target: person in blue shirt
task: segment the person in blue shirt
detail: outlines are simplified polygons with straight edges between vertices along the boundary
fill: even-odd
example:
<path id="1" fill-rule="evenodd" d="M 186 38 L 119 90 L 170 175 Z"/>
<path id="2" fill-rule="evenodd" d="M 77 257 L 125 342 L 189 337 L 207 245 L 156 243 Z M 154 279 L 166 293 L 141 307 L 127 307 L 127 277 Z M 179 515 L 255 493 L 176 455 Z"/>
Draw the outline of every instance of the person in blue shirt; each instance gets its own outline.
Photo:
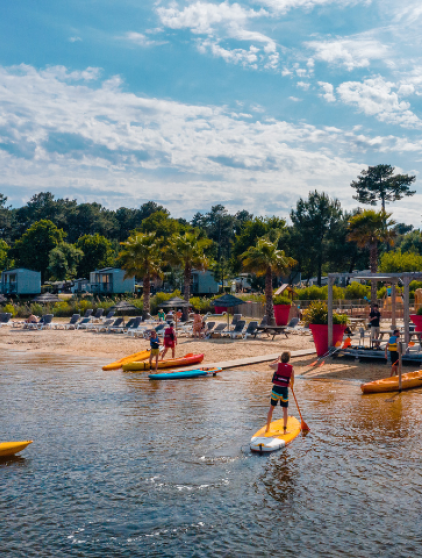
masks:
<path id="1" fill-rule="evenodd" d="M 400 338 L 400 331 L 397 329 L 395 329 L 392 336 L 390 337 L 385 350 L 385 357 L 387 360 L 387 352 L 389 353 L 391 361 L 392 366 L 391 375 L 389 376 L 393 376 L 397 375 L 398 366 L 399 362 L 399 349 L 398 345 Z"/>
<path id="2" fill-rule="evenodd" d="M 157 372 L 158 366 L 158 360 L 160 352 L 160 340 L 156 331 L 153 329 L 150 334 L 150 356 L 149 360 L 150 368 L 151 370 L 152 364 L 152 359 L 155 358 L 155 372 Z"/>

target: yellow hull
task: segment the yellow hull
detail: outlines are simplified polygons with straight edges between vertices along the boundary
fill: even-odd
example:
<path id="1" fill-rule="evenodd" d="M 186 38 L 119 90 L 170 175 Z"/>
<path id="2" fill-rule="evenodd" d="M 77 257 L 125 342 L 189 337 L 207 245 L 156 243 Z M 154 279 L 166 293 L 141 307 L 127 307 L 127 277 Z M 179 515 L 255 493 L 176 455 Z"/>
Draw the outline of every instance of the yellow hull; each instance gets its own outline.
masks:
<path id="1" fill-rule="evenodd" d="M 200 364 L 204 358 L 204 354 L 188 354 L 183 357 L 172 359 L 167 359 L 158 361 L 158 369 L 164 369 L 173 367 L 192 366 L 190 365 Z M 142 362 L 131 362 L 127 363 L 122 366 L 124 372 L 129 372 L 150 370 L 149 360 Z"/>
<path id="2" fill-rule="evenodd" d="M 266 452 L 275 451 L 284 447 L 294 440 L 301 433 L 301 424 L 295 417 L 289 416 L 287 423 L 287 431 L 284 435 L 284 420 L 280 419 L 272 422 L 268 433 L 265 433 L 266 426 L 263 427 L 255 433 L 251 440 L 250 446 L 253 451 Z"/>
<path id="3" fill-rule="evenodd" d="M 399 375 L 386 378 L 361 385 L 361 389 L 364 394 L 375 393 L 382 393 L 398 391 L 399 387 Z M 422 370 L 418 371 L 402 374 L 402 390 L 422 387 Z"/>
<path id="4" fill-rule="evenodd" d="M 104 366 L 101 368 L 105 371 L 114 370 L 121 368 L 124 364 L 135 361 L 141 361 L 149 358 L 150 352 L 149 350 L 143 350 L 143 351 L 130 355 L 119 360 Z"/>
<path id="5" fill-rule="evenodd" d="M 6 442 L 0 443 L 0 458 L 3 457 L 12 456 L 26 448 L 33 441 L 19 441 L 15 442 Z"/>

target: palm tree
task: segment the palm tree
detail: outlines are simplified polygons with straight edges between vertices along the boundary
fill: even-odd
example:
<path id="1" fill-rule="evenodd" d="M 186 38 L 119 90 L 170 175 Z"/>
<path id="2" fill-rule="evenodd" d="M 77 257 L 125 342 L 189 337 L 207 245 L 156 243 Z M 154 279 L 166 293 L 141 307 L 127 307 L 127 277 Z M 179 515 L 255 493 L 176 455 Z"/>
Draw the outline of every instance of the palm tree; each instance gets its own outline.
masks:
<path id="1" fill-rule="evenodd" d="M 291 268 L 297 263 L 293 258 L 286 256 L 284 251 L 278 249 L 278 238 L 265 236 L 258 239 L 256 246 L 252 246 L 240 256 L 245 270 L 256 273 L 257 276 L 265 276 L 266 315 L 269 325 L 275 325 L 273 305 L 273 292 L 272 283 L 274 274 L 279 275 L 288 273 Z"/>
<path id="2" fill-rule="evenodd" d="M 169 239 L 168 246 L 166 253 L 166 257 L 169 263 L 175 265 L 183 267 L 184 275 L 184 297 L 185 301 L 189 302 L 192 277 L 192 272 L 193 268 L 204 271 L 208 268 L 210 261 L 207 257 L 204 252 L 212 243 L 211 239 L 199 237 L 200 231 L 194 231 L 183 234 L 175 234 Z"/>
<path id="3" fill-rule="evenodd" d="M 371 273 L 377 273 L 378 267 L 378 247 L 380 243 L 389 243 L 391 246 L 396 233 L 391 227 L 395 225 L 395 221 L 390 219 L 392 214 L 382 211 L 378 212 L 374 210 L 364 210 L 359 212 L 350 219 L 348 228 L 349 232 L 347 238 L 348 241 L 356 242 L 358 247 L 368 249 L 370 254 L 370 269 Z M 371 281 L 371 303 L 374 304 L 377 300 L 377 281 Z"/>
<path id="4" fill-rule="evenodd" d="M 127 241 L 120 243 L 124 248 L 118 257 L 122 268 L 126 271 L 125 278 L 138 276 L 143 278 L 143 313 L 144 319 L 150 312 L 150 294 L 151 278 L 163 275 L 162 272 L 163 259 L 159 241 L 156 237 L 156 233 L 138 233 L 127 238 Z"/>

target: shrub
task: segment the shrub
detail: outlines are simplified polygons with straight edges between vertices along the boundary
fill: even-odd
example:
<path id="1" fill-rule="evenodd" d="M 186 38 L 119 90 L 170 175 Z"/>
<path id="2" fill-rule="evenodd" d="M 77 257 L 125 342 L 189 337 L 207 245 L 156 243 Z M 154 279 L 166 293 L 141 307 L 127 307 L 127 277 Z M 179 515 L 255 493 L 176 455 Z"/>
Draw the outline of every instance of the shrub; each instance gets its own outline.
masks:
<path id="1" fill-rule="evenodd" d="M 71 307 L 70 306 L 66 301 L 61 301 L 63 302 L 59 302 L 55 303 L 54 308 L 53 306 L 52 312 L 55 316 L 60 317 L 64 317 L 68 316 L 71 311 Z"/>
<path id="2" fill-rule="evenodd" d="M 420 316 L 421 314 L 422 316 L 422 307 L 419 307 L 416 312 L 416 315 Z"/>
<path id="3" fill-rule="evenodd" d="M 276 305 L 286 305 L 290 306 L 292 305 L 292 301 L 286 296 L 282 295 L 275 295 L 273 298 L 273 304 Z"/>
<path id="4" fill-rule="evenodd" d="M 14 305 L 9 303 L 4 306 L 4 313 L 8 313 L 12 314 L 12 317 L 15 317 L 16 314 L 16 310 Z"/>
<path id="5" fill-rule="evenodd" d="M 369 285 L 364 285 L 356 281 L 352 281 L 345 289 L 345 298 L 348 300 L 352 300 L 363 299 L 366 297 L 370 297 L 370 293 L 371 289 Z"/>
<path id="6" fill-rule="evenodd" d="M 328 309 L 327 305 L 323 302 L 319 301 L 314 301 L 304 313 L 303 319 L 306 324 L 324 325 L 328 323 Z M 344 314 L 333 313 L 333 324 L 337 324 L 346 325 L 348 322 L 348 316 Z"/>
<path id="7" fill-rule="evenodd" d="M 43 311 L 43 307 L 41 304 L 37 303 L 32 303 L 29 308 L 30 314 L 33 314 L 37 316 L 42 316 L 44 312 Z"/>

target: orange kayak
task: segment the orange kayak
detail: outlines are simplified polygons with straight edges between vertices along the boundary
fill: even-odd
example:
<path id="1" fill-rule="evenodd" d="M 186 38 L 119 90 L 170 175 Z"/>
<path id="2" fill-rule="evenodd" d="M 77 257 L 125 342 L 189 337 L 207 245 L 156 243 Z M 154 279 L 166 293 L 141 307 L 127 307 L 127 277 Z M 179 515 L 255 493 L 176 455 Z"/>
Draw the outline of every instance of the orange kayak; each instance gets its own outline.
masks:
<path id="1" fill-rule="evenodd" d="M 201 363 L 204 358 L 204 354 L 195 354 L 189 353 L 183 357 L 172 359 L 166 359 L 158 362 L 158 368 L 161 369 L 176 367 L 188 366 Z M 124 364 L 122 367 L 124 371 L 141 371 L 150 369 L 149 360 L 142 362 L 137 361 Z"/>
<path id="2" fill-rule="evenodd" d="M 111 370 L 115 370 L 120 368 L 126 363 L 145 359 L 149 358 L 150 350 L 144 350 L 139 352 L 138 352 L 123 358 L 110 364 L 104 366 L 101 368 L 105 371 Z"/>
<path id="3" fill-rule="evenodd" d="M 364 394 L 392 392 L 399 390 L 399 376 L 398 375 L 367 383 L 361 385 L 361 389 Z M 402 390 L 422 387 L 422 370 L 402 374 Z"/>

